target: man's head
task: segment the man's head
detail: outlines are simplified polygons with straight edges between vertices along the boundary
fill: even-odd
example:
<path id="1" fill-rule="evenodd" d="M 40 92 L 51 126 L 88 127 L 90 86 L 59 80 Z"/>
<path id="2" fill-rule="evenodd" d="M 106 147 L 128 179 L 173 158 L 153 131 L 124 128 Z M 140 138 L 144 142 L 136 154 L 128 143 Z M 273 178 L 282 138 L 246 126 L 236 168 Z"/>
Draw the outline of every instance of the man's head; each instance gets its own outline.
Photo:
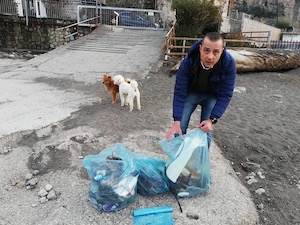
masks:
<path id="1" fill-rule="evenodd" d="M 212 33 L 207 33 L 204 37 L 202 43 L 199 47 L 200 48 L 200 52 L 201 60 L 205 67 L 208 68 L 212 68 L 219 60 L 223 51 L 223 40 L 219 33 L 214 32 L 210 32 Z"/>

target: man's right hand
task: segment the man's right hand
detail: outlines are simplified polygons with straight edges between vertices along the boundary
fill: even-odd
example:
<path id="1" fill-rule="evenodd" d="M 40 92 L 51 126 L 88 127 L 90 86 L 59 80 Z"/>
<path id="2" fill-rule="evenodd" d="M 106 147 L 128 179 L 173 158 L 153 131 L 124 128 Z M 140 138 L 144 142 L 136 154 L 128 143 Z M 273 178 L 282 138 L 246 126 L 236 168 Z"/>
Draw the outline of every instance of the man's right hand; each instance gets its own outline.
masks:
<path id="1" fill-rule="evenodd" d="M 167 141 L 168 140 L 172 138 L 173 136 L 174 138 L 174 134 L 179 134 L 181 137 L 182 133 L 180 126 L 180 121 L 174 121 L 173 125 L 172 126 L 168 132 L 166 136 Z"/>

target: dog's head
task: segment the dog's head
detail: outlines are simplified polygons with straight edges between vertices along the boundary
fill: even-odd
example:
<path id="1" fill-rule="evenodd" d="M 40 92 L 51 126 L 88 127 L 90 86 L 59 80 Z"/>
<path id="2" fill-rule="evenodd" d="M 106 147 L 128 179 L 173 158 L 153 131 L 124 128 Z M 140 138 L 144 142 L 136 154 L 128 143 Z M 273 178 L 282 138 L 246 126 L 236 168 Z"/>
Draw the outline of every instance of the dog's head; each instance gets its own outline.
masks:
<path id="1" fill-rule="evenodd" d="M 106 85 L 111 83 L 112 79 L 112 77 L 110 75 L 106 74 L 104 74 L 103 77 L 102 82 L 104 82 L 102 83 Z"/>
<path id="2" fill-rule="evenodd" d="M 124 82 L 124 77 L 121 75 L 116 75 L 115 77 L 114 75 L 113 81 L 114 79 L 114 84 L 119 85 L 123 82 Z"/>

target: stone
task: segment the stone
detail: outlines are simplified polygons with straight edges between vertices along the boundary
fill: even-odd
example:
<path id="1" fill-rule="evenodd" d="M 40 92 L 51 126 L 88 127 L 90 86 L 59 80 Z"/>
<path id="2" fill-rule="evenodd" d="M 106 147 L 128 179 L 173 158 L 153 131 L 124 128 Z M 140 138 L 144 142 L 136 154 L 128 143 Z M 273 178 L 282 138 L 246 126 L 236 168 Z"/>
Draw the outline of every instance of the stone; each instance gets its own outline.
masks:
<path id="1" fill-rule="evenodd" d="M 36 176 L 37 175 L 41 172 L 39 170 L 35 170 L 31 173 Z"/>
<path id="2" fill-rule="evenodd" d="M 26 185 L 29 186 L 35 187 L 36 186 L 38 182 L 38 178 L 34 178 L 30 179 L 29 181 L 27 181 Z"/>
<path id="3" fill-rule="evenodd" d="M 43 187 L 38 193 L 39 198 L 40 197 L 44 197 L 48 195 L 48 193 Z"/>
<path id="4" fill-rule="evenodd" d="M 57 198 L 56 194 L 55 194 L 54 190 L 52 190 L 48 193 L 47 198 L 48 200 L 52 200 Z"/>
<path id="5" fill-rule="evenodd" d="M 49 200 L 45 197 L 41 197 L 39 200 L 40 203 L 42 204 L 47 202 Z"/>
<path id="6" fill-rule="evenodd" d="M 254 178 L 252 178 L 250 179 L 246 182 L 250 185 L 254 183 L 257 183 L 257 180 Z"/>
<path id="7" fill-rule="evenodd" d="M 239 93 L 246 93 L 246 88 L 244 87 L 235 87 L 234 90 L 234 92 Z"/>
<path id="8" fill-rule="evenodd" d="M 51 184 L 48 184 L 45 186 L 45 190 L 49 192 L 50 191 L 54 188 L 53 187 Z"/>
<path id="9" fill-rule="evenodd" d="M 260 188 L 256 190 L 255 193 L 260 195 L 264 193 L 265 193 L 265 189 L 261 188 Z"/>
<path id="10" fill-rule="evenodd" d="M 263 210 L 264 207 L 262 203 L 261 202 L 258 206 L 257 204 L 257 208 L 260 210 Z"/>
<path id="11" fill-rule="evenodd" d="M 25 180 L 27 181 L 33 178 L 33 174 L 31 173 L 27 173 L 25 176 Z"/>

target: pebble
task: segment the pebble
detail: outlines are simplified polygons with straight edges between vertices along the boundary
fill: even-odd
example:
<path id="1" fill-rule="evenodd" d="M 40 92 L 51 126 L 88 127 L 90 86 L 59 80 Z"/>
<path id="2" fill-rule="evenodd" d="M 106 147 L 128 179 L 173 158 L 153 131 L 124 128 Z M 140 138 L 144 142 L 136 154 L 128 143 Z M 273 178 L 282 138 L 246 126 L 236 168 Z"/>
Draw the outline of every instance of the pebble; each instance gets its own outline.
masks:
<path id="1" fill-rule="evenodd" d="M 41 172 L 39 170 L 35 170 L 31 173 L 36 176 L 37 175 Z"/>
<path id="2" fill-rule="evenodd" d="M 186 216 L 191 219 L 198 220 L 199 219 L 199 215 L 190 213 L 187 213 Z"/>
<path id="3" fill-rule="evenodd" d="M 53 186 L 50 184 L 48 184 L 45 186 L 45 190 L 48 192 L 53 189 Z"/>
<path id="4" fill-rule="evenodd" d="M 254 183 L 257 183 L 257 180 L 254 178 L 252 178 L 250 179 L 246 182 L 250 185 Z"/>
<path id="5" fill-rule="evenodd" d="M 264 207 L 262 203 L 261 202 L 258 206 L 257 204 L 257 208 L 260 210 L 263 210 Z"/>
<path id="6" fill-rule="evenodd" d="M 42 204 L 47 202 L 49 200 L 45 197 L 41 197 L 39 200 L 40 203 Z"/>
<path id="7" fill-rule="evenodd" d="M 29 180 L 28 180 L 26 184 L 26 185 L 32 187 L 30 188 L 34 188 L 37 184 L 38 182 L 38 178 L 33 178 Z"/>
<path id="8" fill-rule="evenodd" d="M 261 188 L 260 188 L 256 190 L 255 193 L 260 195 L 264 193 L 265 193 L 265 189 Z"/>
<path id="9" fill-rule="evenodd" d="M 261 179 L 265 179 L 265 177 L 260 170 L 259 172 L 258 170 L 257 174 Z"/>
<path id="10" fill-rule="evenodd" d="M 33 178 L 33 174 L 29 173 L 28 172 L 25 176 L 25 180 L 27 181 Z"/>
<path id="11" fill-rule="evenodd" d="M 40 197 L 44 197 L 48 195 L 48 193 L 43 187 L 38 193 L 39 198 Z"/>
<path id="12" fill-rule="evenodd" d="M 48 193 L 47 198 L 48 200 L 52 200 L 57 198 L 56 194 L 55 194 L 54 190 L 52 190 Z"/>

